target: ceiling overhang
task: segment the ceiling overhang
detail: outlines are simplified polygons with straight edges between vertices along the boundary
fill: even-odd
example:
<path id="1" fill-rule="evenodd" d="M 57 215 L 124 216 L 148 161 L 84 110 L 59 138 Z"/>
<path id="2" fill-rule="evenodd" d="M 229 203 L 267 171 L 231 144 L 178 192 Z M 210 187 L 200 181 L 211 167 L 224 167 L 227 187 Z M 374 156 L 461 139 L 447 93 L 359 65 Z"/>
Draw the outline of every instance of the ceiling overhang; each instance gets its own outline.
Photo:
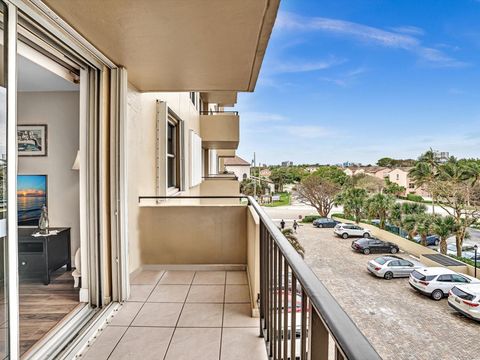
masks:
<path id="1" fill-rule="evenodd" d="M 201 95 L 203 99 L 209 103 L 214 103 L 224 107 L 233 107 L 237 102 L 237 92 L 233 91 L 213 91 L 211 92 L 202 92 Z"/>
<path id="2" fill-rule="evenodd" d="M 277 13 L 280 0 L 213 0 L 197 1 L 175 0 L 44 0 L 45 4 L 116 64 L 127 67 L 130 82 L 141 91 L 253 91 L 254 89 Z"/>

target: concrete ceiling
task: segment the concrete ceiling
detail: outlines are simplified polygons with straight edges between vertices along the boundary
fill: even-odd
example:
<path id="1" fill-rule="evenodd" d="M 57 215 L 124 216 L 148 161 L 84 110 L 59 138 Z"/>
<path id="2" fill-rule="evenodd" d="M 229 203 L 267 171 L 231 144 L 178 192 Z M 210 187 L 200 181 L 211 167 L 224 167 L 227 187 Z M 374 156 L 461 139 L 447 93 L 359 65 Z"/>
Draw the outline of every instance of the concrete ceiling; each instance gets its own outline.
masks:
<path id="1" fill-rule="evenodd" d="M 101 0 L 43 0 L 48 6 L 114 62 L 127 68 L 130 82 L 142 91 L 253 91 L 276 16 L 280 0 Z"/>
<path id="2" fill-rule="evenodd" d="M 237 92 L 229 91 L 214 91 L 210 92 L 202 92 L 201 95 L 203 99 L 209 103 L 213 103 L 226 107 L 230 107 L 234 106 L 237 102 Z"/>

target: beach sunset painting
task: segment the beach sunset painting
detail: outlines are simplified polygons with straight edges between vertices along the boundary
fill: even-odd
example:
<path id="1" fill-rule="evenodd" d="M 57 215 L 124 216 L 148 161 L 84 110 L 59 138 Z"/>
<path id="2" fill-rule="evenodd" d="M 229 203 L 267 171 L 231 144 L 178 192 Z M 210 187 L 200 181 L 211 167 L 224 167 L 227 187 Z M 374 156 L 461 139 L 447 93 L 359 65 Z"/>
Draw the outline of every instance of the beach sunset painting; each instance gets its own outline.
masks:
<path id="1" fill-rule="evenodd" d="M 18 226 L 37 226 L 41 213 L 43 205 L 47 205 L 47 175 L 19 175 L 17 179 L 18 218 Z"/>

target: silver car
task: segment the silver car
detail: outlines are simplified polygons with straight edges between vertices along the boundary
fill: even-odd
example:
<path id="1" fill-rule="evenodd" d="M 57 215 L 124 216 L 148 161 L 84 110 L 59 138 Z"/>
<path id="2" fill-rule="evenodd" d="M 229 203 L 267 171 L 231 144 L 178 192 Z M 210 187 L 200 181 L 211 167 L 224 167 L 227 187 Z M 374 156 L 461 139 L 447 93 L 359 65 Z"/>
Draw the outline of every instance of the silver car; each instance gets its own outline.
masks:
<path id="1" fill-rule="evenodd" d="M 424 267 L 424 265 L 416 261 L 412 260 L 408 260 L 395 256 L 391 255 L 389 256 L 385 256 L 379 257 L 369 261 L 367 265 L 367 269 L 373 274 L 378 277 L 382 277 L 389 280 L 395 277 L 408 277 L 413 270 L 418 269 Z"/>

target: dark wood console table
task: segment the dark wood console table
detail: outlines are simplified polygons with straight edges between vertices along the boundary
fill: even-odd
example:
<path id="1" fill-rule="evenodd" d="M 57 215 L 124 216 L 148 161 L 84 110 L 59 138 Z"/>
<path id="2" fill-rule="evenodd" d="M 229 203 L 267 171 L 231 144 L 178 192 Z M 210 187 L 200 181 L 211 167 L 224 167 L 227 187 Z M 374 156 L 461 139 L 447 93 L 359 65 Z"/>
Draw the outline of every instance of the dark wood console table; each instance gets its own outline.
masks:
<path id="1" fill-rule="evenodd" d="M 50 274 L 65 265 L 67 266 L 67 270 L 71 270 L 71 255 L 70 228 L 50 228 L 50 231 L 57 230 L 57 234 L 53 234 L 38 236 L 32 236 L 39 231 L 35 228 L 18 228 L 19 266 L 19 275 L 20 279 L 41 279 L 47 286 L 50 282 Z"/>

